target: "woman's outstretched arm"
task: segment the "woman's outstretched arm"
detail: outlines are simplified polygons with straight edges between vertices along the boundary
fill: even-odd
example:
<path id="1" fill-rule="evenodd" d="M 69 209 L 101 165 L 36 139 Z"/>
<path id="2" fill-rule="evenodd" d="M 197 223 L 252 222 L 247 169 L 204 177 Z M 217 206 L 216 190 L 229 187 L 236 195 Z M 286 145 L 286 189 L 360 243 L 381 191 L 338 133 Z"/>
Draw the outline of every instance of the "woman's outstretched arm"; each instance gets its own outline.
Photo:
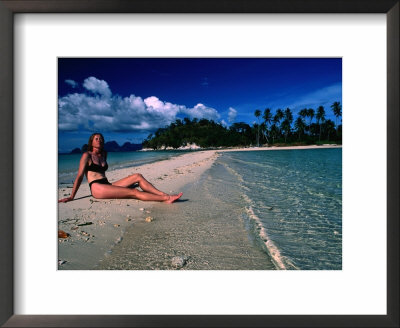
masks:
<path id="1" fill-rule="evenodd" d="M 61 199 L 57 202 L 67 202 L 73 200 L 79 188 L 84 176 L 86 165 L 87 165 L 89 156 L 87 152 L 85 152 L 82 156 L 81 158 L 77 176 L 74 182 L 73 188 L 70 196 L 66 198 Z"/>

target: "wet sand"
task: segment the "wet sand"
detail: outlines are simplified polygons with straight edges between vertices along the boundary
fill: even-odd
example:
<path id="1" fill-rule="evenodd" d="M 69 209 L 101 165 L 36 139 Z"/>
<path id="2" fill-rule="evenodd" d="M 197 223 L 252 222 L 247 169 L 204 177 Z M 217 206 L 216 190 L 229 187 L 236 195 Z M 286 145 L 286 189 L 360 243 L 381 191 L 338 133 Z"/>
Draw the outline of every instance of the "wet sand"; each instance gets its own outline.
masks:
<path id="1" fill-rule="evenodd" d="M 179 203 L 169 204 L 120 199 L 96 199 L 91 196 L 87 182 L 83 181 L 78 191 L 74 201 L 58 204 L 58 228 L 69 234 L 68 238 L 58 240 L 59 245 L 58 250 L 59 269 L 93 269 L 102 258 L 108 255 L 114 246 L 120 243 L 127 228 L 145 223 L 147 218 L 152 216 L 151 207 L 157 204 L 166 207 L 177 207 Z M 186 154 L 163 161 L 132 168 L 127 168 L 108 172 L 107 176 L 110 182 L 116 181 L 131 174 L 140 173 L 157 188 L 172 195 L 178 193 L 184 185 L 192 183 L 206 170 L 211 166 L 217 155 L 215 151 L 201 151 Z M 58 191 L 59 199 L 68 196 L 72 189 L 72 184 L 63 186 Z"/>
<path id="2" fill-rule="evenodd" d="M 132 168 L 128 168 L 107 172 L 107 178 L 112 182 L 134 173 L 140 173 L 157 188 L 171 194 L 183 191 L 184 195 L 178 202 L 171 204 L 133 200 L 99 200 L 91 196 L 87 182 L 83 182 L 74 201 L 59 204 L 58 228 L 71 235 L 65 239 L 58 239 L 59 247 L 58 251 L 59 269 L 76 269 L 80 270 L 101 269 L 128 269 L 132 270 L 177 269 L 197 270 L 250 269 L 274 269 L 265 253 L 258 248 L 248 237 L 245 226 L 240 220 L 228 223 L 223 219 L 227 204 L 220 208 L 216 199 L 212 196 L 212 192 L 205 198 L 198 197 L 201 187 L 201 180 L 218 156 L 218 152 L 231 151 L 330 148 L 335 146 L 308 146 L 306 147 L 283 147 L 230 149 L 199 151 L 184 154 L 167 160 Z M 59 199 L 69 195 L 72 185 L 66 185 L 59 188 Z"/>
<path id="3" fill-rule="evenodd" d="M 155 220 L 150 223 L 144 223 L 127 229 L 122 242 L 114 248 L 110 256 L 103 259 L 97 268 L 101 269 L 160 270 L 246 270 L 272 270 L 274 266 L 265 252 L 251 239 L 241 216 L 240 210 L 235 206 L 236 197 L 233 193 L 229 198 L 233 203 L 221 202 L 205 190 L 204 184 L 208 178 L 207 172 L 203 174 L 199 182 L 187 185 L 183 189 L 185 197 L 174 207 L 167 208 L 157 203 L 151 208 Z"/>

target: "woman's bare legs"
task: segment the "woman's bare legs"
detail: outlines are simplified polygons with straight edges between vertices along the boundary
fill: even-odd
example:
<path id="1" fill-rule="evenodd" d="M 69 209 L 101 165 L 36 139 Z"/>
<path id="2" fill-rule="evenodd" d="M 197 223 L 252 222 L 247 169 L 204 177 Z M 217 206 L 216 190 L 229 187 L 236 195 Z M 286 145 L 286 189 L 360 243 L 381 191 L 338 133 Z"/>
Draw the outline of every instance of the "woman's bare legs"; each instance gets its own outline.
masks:
<path id="1" fill-rule="evenodd" d="M 141 175 L 143 174 L 134 174 L 127 177 L 112 183 L 113 186 L 126 187 L 128 187 L 136 183 L 138 183 L 140 188 L 144 191 L 152 194 L 159 195 L 164 195 L 162 196 L 169 195 L 157 189 L 148 181 Z"/>
<path id="2" fill-rule="evenodd" d="M 172 203 L 181 197 L 182 193 L 175 195 L 167 195 L 169 194 L 158 195 L 144 191 L 140 191 L 135 189 L 112 185 L 108 185 L 96 183 L 92 185 L 92 194 L 95 198 L 106 199 L 129 199 L 129 198 L 142 200 L 145 201 L 157 201 L 169 203 Z"/>

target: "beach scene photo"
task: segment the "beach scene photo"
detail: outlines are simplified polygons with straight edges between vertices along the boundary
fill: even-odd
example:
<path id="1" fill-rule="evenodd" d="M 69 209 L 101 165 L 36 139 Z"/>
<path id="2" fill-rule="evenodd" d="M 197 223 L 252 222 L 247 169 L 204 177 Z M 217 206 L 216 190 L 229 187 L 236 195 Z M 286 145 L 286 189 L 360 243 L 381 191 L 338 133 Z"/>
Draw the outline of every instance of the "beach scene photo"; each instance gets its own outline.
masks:
<path id="1" fill-rule="evenodd" d="M 342 58 L 58 58 L 58 207 L 57 270 L 342 270 Z"/>

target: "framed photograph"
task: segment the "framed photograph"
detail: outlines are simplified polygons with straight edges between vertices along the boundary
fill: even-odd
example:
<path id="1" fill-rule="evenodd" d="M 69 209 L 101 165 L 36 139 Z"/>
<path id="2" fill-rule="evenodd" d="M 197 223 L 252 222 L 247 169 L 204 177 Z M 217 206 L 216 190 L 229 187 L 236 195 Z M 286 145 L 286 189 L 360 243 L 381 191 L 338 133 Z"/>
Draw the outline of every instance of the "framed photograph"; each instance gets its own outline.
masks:
<path id="1" fill-rule="evenodd" d="M 197 2 L 173 1 L 95 1 L 80 3 L 65 1 L 4 1 L 0 1 L 0 52 L 2 123 L 0 143 L 5 151 L 1 159 L 1 200 L 3 211 L 1 230 L 0 323 L 5 326 L 161 326 L 165 325 L 194 326 L 399 326 L 398 312 L 399 122 L 399 1 L 389 1 L 265 1 Z M 298 146 L 312 142 L 329 151 L 310 162 L 323 164 L 331 174 L 323 186 L 327 194 L 326 213 L 304 231 L 271 206 L 257 210 L 256 178 L 263 180 L 256 167 L 268 165 L 270 172 L 288 162 L 286 158 L 270 160 L 259 152 L 226 152 L 208 172 L 208 180 L 197 179 L 183 195 L 206 197 L 207 189 L 219 195 L 214 210 L 239 213 L 235 206 L 244 200 L 248 221 L 240 214 L 250 239 L 260 239 L 272 267 L 263 266 L 254 249 L 236 245 L 235 258 L 216 252 L 218 244 L 202 243 L 204 232 L 190 220 L 200 220 L 208 211 L 176 196 L 182 211 L 166 213 L 160 208 L 122 201 L 106 205 L 114 213 L 102 211 L 92 216 L 104 184 L 82 185 L 74 206 L 56 202 L 73 191 L 70 170 L 72 156 L 58 153 L 81 152 L 93 125 L 105 131 L 106 141 L 118 140 L 105 146 L 113 147 L 109 157 L 99 156 L 99 167 L 122 165 L 128 161 L 120 150 L 143 145 L 150 148 L 234 147 L 237 143 L 253 149 L 291 144 Z M 313 192 L 313 174 L 320 178 L 325 174 L 317 169 L 289 167 L 285 168 L 288 189 L 298 188 L 319 198 L 322 189 Z M 189 165 L 183 172 L 157 170 L 151 181 L 171 194 L 179 192 L 179 174 L 188 179 L 199 169 Z M 173 230 L 151 230 L 167 221 L 188 236 L 187 244 L 209 253 L 201 264 L 179 252 L 178 244 L 186 240 L 174 239 Z M 101 237 L 117 243 L 97 271 L 91 270 L 103 248 L 96 240 L 106 220 L 114 233 Z M 296 204 L 298 222 L 317 208 L 305 198 L 280 196 L 277 190 L 273 199 Z M 327 258 L 318 253 L 317 243 L 301 246 L 303 236 L 312 235 L 315 228 L 324 236 Z M 141 247 L 145 250 L 153 233 L 152 251 L 164 255 L 166 262 L 140 260 Z M 220 227 L 212 223 L 214 235 L 232 249 L 223 233 L 235 234 L 235 227 L 227 223 Z M 121 222 L 111 222 L 117 212 L 127 226 L 133 222 L 139 229 L 125 230 L 126 241 L 118 238 Z M 263 101 L 273 110 L 258 110 L 257 88 L 269 89 Z M 88 147 L 102 148 L 104 136 L 95 133 Z M 54 231 L 61 228 L 73 235 L 68 239 L 60 238 L 55 245 Z M 175 243 L 173 261 L 162 240 Z M 103 173 L 94 168 L 86 179 L 93 182 Z M 214 133 L 196 137 L 195 130 L 209 127 Z M 295 173 L 309 171 L 309 181 L 299 180 Z M 139 179 L 139 187 L 146 193 L 152 188 Z M 269 77 L 270 84 L 257 83 L 258 76 Z M 270 227 L 263 213 L 276 216 Z M 107 176 L 113 184 L 119 178 L 108 171 Z M 192 140 L 183 137 L 190 124 Z M 319 108 L 316 119 L 307 107 Z M 112 123 L 106 111 L 115 107 Z M 136 131 L 129 140 L 122 131 Z M 333 138 L 339 149 L 326 145 Z M 278 182 L 268 178 L 270 189 Z M 211 134 L 221 134 L 213 144 Z M 328 217 L 340 217 L 340 221 L 330 222 Z M 285 106 L 281 119 L 277 109 Z M 172 129 L 181 131 L 173 139 Z M 153 190 L 156 197 L 168 197 Z M 287 93 L 276 87 L 284 84 Z M 343 129 L 340 122 L 343 103 Z M 176 185 L 168 183 L 170 174 Z M 131 212 L 141 214 L 133 219 Z"/>

